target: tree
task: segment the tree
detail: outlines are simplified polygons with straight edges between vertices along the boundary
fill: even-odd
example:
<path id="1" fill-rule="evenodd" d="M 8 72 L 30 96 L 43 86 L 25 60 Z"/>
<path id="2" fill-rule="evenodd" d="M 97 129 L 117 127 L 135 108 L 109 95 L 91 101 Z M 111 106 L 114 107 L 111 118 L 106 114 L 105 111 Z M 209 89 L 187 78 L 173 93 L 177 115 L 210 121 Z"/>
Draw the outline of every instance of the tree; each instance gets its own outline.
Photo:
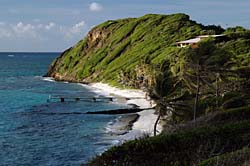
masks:
<path id="1" fill-rule="evenodd" d="M 188 48 L 182 53 L 182 57 L 185 59 L 184 70 L 181 77 L 186 85 L 189 89 L 191 93 L 194 93 L 193 119 L 195 121 L 196 121 L 199 102 L 201 95 L 208 95 L 213 94 L 213 91 L 215 91 L 216 105 L 219 105 L 218 101 L 219 95 L 219 88 L 218 84 L 219 78 L 223 73 L 222 70 L 225 63 L 227 62 L 230 55 L 229 53 L 222 49 L 217 47 L 212 39 L 207 39 L 209 40 L 204 40 L 198 43 L 198 47 L 194 48 Z"/>
<path id="2" fill-rule="evenodd" d="M 160 120 L 160 118 L 164 116 L 169 113 L 180 116 L 183 116 L 182 109 L 186 107 L 187 105 L 182 102 L 186 93 L 182 94 L 180 92 L 178 89 L 180 87 L 177 82 L 176 79 L 171 73 L 169 69 L 169 62 L 165 62 L 159 67 L 154 66 L 156 67 L 150 69 L 156 71 L 152 73 L 156 73 L 155 78 L 154 85 L 148 87 L 148 91 L 149 95 L 156 103 L 156 111 L 158 112 L 158 116 L 154 124 L 154 135 L 156 135 L 157 131 L 157 126 Z"/>

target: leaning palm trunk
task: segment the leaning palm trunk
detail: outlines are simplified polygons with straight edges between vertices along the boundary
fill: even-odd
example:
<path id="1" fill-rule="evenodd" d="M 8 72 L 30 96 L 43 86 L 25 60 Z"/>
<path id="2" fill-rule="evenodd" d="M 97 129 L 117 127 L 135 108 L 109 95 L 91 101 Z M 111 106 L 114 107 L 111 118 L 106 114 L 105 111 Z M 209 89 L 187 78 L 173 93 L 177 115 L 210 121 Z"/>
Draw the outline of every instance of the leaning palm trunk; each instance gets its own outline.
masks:
<path id="1" fill-rule="evenodd" d="M 154 136 L 156 136 L 157 132 L 157 126 L 159 122 L 161 115 L 159 111 L 159 114 L 155 122 L 154 127 Z"/>
<path id="2" fill-rule="evenodd" d="M 164 106 L 165 105 L 163 105 L 161 100 L 158 100 L 157 106 L 156 109 L 157 113 L 158 111 L 158 116 L 154 124 L 154 136 L 158 135 L 157 134 L 157 126 L 159 122 L 162 115 L 162 110 Z"/>
<path id="3" fill-rule="evenodd" d="M 218 79 L 219 75 L 220 74 L 216 73 L 216 108 L 218 111 L 219 103 L 219 90 Z"/>
<path id="4" fill-rule="evenodd" d="M 198 104 L 200 89 L 200 77 L 199 73 L 200 75 L 199 71 L 199 67 L 197 64 L 197 77 L 196 75 L 197 80 L 197 84 L 196 93 L 194 105 L 194 112 L 193 117 L 194 123 L 196 121 L 196 117 Z"/>

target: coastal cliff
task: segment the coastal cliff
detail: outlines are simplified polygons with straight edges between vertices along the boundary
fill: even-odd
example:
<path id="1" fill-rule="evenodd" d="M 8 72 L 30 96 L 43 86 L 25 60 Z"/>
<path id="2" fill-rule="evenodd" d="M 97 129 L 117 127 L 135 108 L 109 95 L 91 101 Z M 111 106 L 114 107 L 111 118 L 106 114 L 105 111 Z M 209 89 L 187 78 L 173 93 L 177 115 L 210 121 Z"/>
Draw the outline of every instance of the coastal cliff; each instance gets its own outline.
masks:
<path id="1" fill-rule="evenodd" d="M 113 84 L 123 84 L 136 87 L 136 79 L 146 75 L 144 71 L 137 66 L 148 59 L 154 63 L 159 64 L 166 59 L 168 55 L 172 55 L 179 51 L 176 47 L 175 43 L 178 41 L 190 38 L 202 34 L 213 34 L 220 33 L 224 31 L 222 28 L 214 26 L 204 26 L 191 20 L 188 15 L 182 14 L 165 15 L 149 14 L 138 18 L 131 18 L 116 20 L 109 20 L 97 26 L 90 30 L 86 37 L 75 45 L 65 51 L 52 63 L 46 76 L 54 77 L 57 80 L 65 80 L 73 82 L 99 82 L 101 81 Z M 130 78 L 121 78 L 126 76 Z"/>
<path id="2" fill-rule="evenodd" d="M 150 14 L 137 18 L 132 18 L 109 21 L 103 23 L 93 28 L 84 39 L 64 52 L 52 63 L 46 76 L 53 77 L 57 80 L 66 80 L 72 82 L 104 82 L 113 85 L 123 85 L 127 87 L 141 88 L 145 86 L 150 96 L 155 102 L 159 119 L 165 119 L 164 115 L 169 115 L 163 133 L 157 136 L 131 141 L 119 146 L 110 149 L 87 164 L 92 166 L 107 165 L 162 165 L 181 166 L 200 165 L 205 166 L 218 165 L 249 165 L 249 135 L 250 123 L 249 119 L 250 101 L 250 30 L 238 26 L 224 30 L 219 26 L 212 25 L 206 26 L 197 23 L 184 14 L 161 15 Z M 177 41 L 186 41 L 191 38 L 195 39 L 201 35 L 223 36 L 222 41 L 210 37 L 197 43 L 193 46 L 179 47 L 175 46 Z M 155 128 L 155 134 L 158 121 L 155 121 Z"/>

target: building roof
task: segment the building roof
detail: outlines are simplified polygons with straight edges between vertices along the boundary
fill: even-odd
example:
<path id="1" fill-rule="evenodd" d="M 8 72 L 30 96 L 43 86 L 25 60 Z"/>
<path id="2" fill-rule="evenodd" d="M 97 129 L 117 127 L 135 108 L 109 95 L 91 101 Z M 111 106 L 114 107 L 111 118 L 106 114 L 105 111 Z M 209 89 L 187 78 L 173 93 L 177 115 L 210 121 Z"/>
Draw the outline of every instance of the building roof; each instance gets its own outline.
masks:
<path id="1" fill-rule="evenodd" d="M 216 37 L 214 38 L 218 37 L 225 36 L 224 34 L 219 34 L 221 35 L 201 35 L 197 37 L 199 38 L 203 38 L 212 37 Z"/>
<path id="2" fill-rule="evenodd" d="M 203 38 L 214 37 L 214 38 L 224 36 L 226 36 L 222 34 L 220 35 L 201 35 L 195 38 L 191 39 L 178 42 L 176 43 L 179 44 L 192 44 L 200 42 Z"/>
<path id="3" fill-rule="evenodd" d="M 177 42 L 179 44 L 185 44 L 190 43 L 190 44 L 194 43 L 198 43 L 201 39 L 202 38 L 195 38 L 191 39 L 183 41 Z"/>

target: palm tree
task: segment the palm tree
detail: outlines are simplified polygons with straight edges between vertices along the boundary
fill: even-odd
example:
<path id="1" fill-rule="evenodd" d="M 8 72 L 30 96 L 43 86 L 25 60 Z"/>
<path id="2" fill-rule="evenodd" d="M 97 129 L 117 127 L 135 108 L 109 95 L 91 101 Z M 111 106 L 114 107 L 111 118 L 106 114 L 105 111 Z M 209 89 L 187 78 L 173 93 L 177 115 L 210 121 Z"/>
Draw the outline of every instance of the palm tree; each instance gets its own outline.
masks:
<path id="1" fill-rule="evenodd" d="M 161 117 L 165 116 L 166 114 L 171 113 L 178 116 L 184 116 L 183 112 L 182 114 L 183 109 L 187 107 L 187 105 L 182 102 L 184 100 L 184 96 L 186 96 L 186 93 L 180 93 L 182 92 L 177 89 L 180 87 L 177 81 L 176 82 L 176 77 L 172 76 L 171 72 L 169 70 L 169 64 L 168 62 L 164 62 L 161 66 L 162 67 L 154 68 L 154 70 L 158 70 L 159 71 L 153 73 L 158 73 L 155 77 L 155 84 L 147 89 L 150 97 L 156 102 L 156 111 L 158 112 L 158 116 L 154 124 L 154 135 L 156 135 L 157 131 L 157 126 L 159 122 Z"/>
<path id="2" fill-rule="evenodd" d="M 185 60 L 185 65 L 182 80 L 183 78 L 186 85 L 190 90 L 191 92 L 195 94 L 193 110 L 193 120 L 196 121 L 198 107 L 199 101 L 201 95 L 209 94 L 213 91 L 215 91 L 216 100 L 216 104 L 218 108 L 219 89 L 218 84 L 219 77 L 221 73 L 220 72 L 227 60 L 228 60 L 229 54 L 222 49 L 218 48 L 213 41 L 213 40 L 209 39 L 198 43 L 198 47 L 194 48 L 188 48 L 183 52 L 182 56 Z M 213 86 L 215 81 L 215 87 Z M 203 92 L 205 94 L 200 94 Z"/>

